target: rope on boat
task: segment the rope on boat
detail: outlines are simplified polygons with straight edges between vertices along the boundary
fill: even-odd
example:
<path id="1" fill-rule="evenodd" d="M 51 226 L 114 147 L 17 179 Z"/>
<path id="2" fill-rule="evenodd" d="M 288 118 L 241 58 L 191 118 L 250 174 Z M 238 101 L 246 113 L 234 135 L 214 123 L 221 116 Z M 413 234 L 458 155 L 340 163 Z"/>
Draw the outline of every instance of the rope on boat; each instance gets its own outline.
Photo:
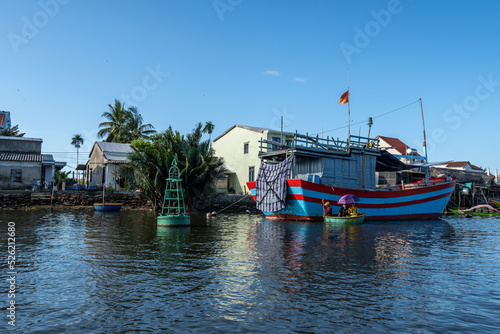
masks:
<path id="1" fill-rule="evenodd" d="M 251 196 L 251 194 L 248 194 L 246 195 L 240 199 L 226 207 L 216 212 L 216 214 L 218 214 L 223 211 L 232 206 L 236 204 L 249 196 Z"/>

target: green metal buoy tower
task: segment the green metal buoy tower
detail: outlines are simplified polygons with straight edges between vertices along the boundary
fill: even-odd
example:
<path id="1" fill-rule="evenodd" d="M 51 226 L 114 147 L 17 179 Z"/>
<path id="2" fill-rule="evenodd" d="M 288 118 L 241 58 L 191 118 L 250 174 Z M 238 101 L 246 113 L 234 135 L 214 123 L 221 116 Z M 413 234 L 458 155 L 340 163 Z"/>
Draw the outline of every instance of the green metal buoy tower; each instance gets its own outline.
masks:
<path id="1" fill-rule="evenodd" d="M 166 180 L 166 186 L 163 204 L 161 213 L 157 218 L 157 226 L 190 226 L 190 217 L 186 212 L 181 180 L 179 177 L 180 172 L 175 159 L 174 159 L 169 170 L 169 176 Z"/>

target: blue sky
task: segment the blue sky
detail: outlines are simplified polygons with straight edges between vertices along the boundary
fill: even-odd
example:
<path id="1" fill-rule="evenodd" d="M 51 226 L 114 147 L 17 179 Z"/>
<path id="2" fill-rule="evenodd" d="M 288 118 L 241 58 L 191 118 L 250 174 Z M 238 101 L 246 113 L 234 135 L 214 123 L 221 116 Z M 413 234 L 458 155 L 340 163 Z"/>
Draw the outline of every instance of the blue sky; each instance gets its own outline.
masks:
<path id="1" fill-rule="evenodd" d="M 215 125 L 214 138 L 235 124 L 279 128 L 279 117 L 284 116 L 285 130 L 347 138 L 347 106 L 338 104 L 341 94 L 347 90 L 349 76 L 351 107 L 351 134 L 367 135 L 366 118 L 375 118 L 371 134 L 397 137 L 422 153 L 422 124 L 418 99 L 422 97 L 430 161 L 467 160 L 483 168 L 500 169 L 500 159 L 496 151 L 500 118 L 500 43 L 498 39 L 500 2 L 403 0 L 399 1 L 268 1 L 260 0 L 96 1 L 42 0 L 38 1 L 0 1 L 0 110 L 10 111 L 12 119 L 28 137 L 43 138 L 43 153 L 53 153 L 56 159 L 74 167 L 76 162 L 75 148 L 69 144 L 74 134 L 83 134 L 85 141 L 79 161 L 84 161 L 95 140 L 102 114 L 116 98 L 138 107 L 146 123 L 152 123 L 159 132 L 170 126 L 182 133 L 189 133 L 198 122 L 212 121 Z"/>

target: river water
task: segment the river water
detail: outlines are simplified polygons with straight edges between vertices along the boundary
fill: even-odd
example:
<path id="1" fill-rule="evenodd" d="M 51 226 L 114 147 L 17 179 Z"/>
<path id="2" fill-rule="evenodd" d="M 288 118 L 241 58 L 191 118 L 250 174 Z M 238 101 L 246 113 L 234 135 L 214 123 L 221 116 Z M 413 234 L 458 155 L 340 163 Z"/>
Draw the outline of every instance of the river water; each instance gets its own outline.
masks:
<path id="1" fill-rule="evenodd" d="M 90 211 L 0 211 L 3 256 L 1 264 L 3 290 L 0 333 L 12 328 L 6 307 L 15 300 L 15 329 L 20 333 L 353 333 L 492 333 L 500 332 L 500 220 L 492 218 L 445 218 L 441 220 L 388 223 L 381 222 L 358 225 L 266 221 L 259 215 L 223 215 L 207 220 L 203 217 L 193 217 L 191 228 L 157 228 L 154 214 L 145 212 L 97 213 Z M 8 298 L 10 270 L 7 264 L 7 230 L 15 224 L 15 297 Z"/>

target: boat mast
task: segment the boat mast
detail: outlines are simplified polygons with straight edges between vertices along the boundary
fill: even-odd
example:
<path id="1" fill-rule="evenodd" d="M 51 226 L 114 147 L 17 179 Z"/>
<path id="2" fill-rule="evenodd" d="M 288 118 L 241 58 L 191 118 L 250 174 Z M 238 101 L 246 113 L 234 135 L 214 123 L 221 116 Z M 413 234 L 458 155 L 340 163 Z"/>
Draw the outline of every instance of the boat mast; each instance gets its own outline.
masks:
<path id="1" fill-rule="evenodd" d="M 425 161 L 427 164 L 428 160 L 427 150 L 426 139 L 425 124 L 424 117 L 422 101 L 421 97 L 419 100 L 420 101 L 421 111 L 423 126 L 423 135 L 424 139 L 423 143 L 425 155 Z M 427 184 L 429 181 L 429 175 L 428 166 L 426 166 L 425 169 L 425 178 Z"/>
<path id="2" fill-rule="evenodd" d="M 348 71 L 347 69 L 347 73 L 348 89 L 347 97 L 348 107 L 348 142 L 347 140 L 348 146 L 348 151 L 350 147 L 350 121 L 351 123 L 350 116 L 350 93 L 349 78 Z"/>

